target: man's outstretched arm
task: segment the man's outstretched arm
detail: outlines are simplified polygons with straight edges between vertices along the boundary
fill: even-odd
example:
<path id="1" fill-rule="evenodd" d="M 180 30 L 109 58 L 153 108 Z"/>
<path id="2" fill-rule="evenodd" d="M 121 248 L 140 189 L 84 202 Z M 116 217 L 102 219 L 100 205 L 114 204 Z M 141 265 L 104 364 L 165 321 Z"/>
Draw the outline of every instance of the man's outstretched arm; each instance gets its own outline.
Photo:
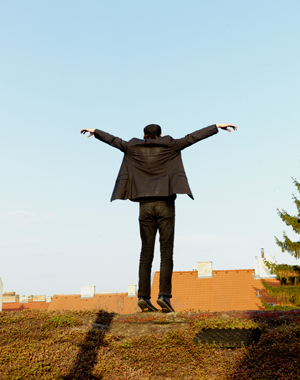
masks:
<path id="1" fill-rule="evenodd" d="M 88 129 L 86 128 L 81 130 L 81 133 L 84 134 L 88 131 L 90 133 L 88 137 L 90 137 L 94 135 L 94 137 L 101 141 L 118 149 L 124 152 L 127 150 L 128 143 L 117 137 L 109 134 L 105 132 L 98 129 Z"/>
<path id="2" fill-rule="evenodd" d="M 217 123 L 219 124 L 214 124 L 196 131 L 185 136 L 184 138 L 178 139 L 173 140 L 174 145 L 174 149 L 179 151 L 184 149 L 190 146 L 199 141 L 207 138 L 219 132 L 219 128 L 230 132 L 232 131 L 228 128 L 233 128 L 233 130 L 237 130 L 237 126 L 233 125 L 234 124 L 222 123 Z"/>

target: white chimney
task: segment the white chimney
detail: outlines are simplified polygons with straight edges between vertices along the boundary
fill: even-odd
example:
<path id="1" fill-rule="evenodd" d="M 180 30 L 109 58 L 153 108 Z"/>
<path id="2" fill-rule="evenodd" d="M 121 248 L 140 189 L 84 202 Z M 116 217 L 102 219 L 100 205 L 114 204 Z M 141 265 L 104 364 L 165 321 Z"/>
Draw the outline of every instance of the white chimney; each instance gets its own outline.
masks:
<path id="1" fill-rule="evenodd" d="M 259 262 L 259 260 L 258 256 L 255 256 L 254 263 L 254 278 L 260 278 Z"/>
<path id="2" fill-rule="evenodd" d="M 93 286 L 81 286 L 81 297 L 79 298 L 93 298 L 95 295 L 95 288 L 97 287 Z"/>
<path id="3" fill-rule="evenodd" d="M 128 285 L 128 297 L 135 297 L 137 293 L 137 285 Z"/>
<path id="4" fill-rule="evenodd" d="M 209 262 L 197 262 L 197 266 L 198 274 L 197 278 L 212 278 L 212 261 L 207 261 Z"/>
<path id="5" fill-rule="evenodd" d="M 271 278 L 276 278 L 276 274 L 271 274 L 270 270 L 268 268 L 264 263 L 264 250 L 262 247 L 261 252 L 261 256 L 259 259 L 256 255 L 255 257 L 254 264 L 255 273 L 254 274 L 254 278 L 260 278 L 264 279 Z M 269 253 L 266 257 L 267 262 L 275 263 L 276 265 L 276 260 L 274 255 L 270 254 Z"/>

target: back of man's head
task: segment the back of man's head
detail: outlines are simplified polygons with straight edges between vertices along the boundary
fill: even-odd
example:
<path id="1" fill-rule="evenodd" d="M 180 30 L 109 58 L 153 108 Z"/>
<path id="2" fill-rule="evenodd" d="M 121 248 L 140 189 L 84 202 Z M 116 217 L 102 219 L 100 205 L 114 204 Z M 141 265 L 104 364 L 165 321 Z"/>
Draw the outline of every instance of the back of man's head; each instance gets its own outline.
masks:
<path id="1" fill-rule="evenodd" d="M 156 124 L 148 124 L 144 129 L 144 138 L 147 139 L 155 139 L 161 136 L 162 131 L 160 126 Z"/>

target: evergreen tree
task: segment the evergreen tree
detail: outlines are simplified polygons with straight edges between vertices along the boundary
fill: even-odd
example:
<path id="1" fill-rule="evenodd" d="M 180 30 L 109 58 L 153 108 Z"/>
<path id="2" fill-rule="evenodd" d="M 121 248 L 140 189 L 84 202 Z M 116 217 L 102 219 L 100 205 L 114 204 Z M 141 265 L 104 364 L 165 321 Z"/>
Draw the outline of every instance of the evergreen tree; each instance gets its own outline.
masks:
<path id="1" fill-rule="evenodd" d="M 262 300 L 261 301 L 266 310 L 270 310 L 275 309 L 279 310 L 300 308 L 300 266 L 283 264 L 277 264 L 271 263 L 264 259 L 265 264 L 270 270 L 272 274 L 276 274 L 277 278 L 280 282 L 280 286 L 278 287 L 268 285 L 263 279 L 262 281 L 263 285 L 270 296 L 275 296 L 278 301 L 281 300 L 281 305 L 273 307 Z M 277 209 L 279 216 L 286 225 L 291 226 L 296 233 L 300 234 L 300 201 L 293 193 L 293 200 L 296 205 L 298 213 L 296 216 L 291 216 L 284 210 Z M 287 234 L 283 230 L 283 241 L 280 241 L 276 236 L 275 238 L 277 245 L 281 247 L 282 252 L 287 252 L 297 259 L 300 258 L 300 241 L 294 242 L 288 238 Z M 293 178 L 293 181 L 299 193 L 300 193 L 300 183 Z"/>
<path id="2" fill-rule="evenodd" d="M 291 226 L 296 233 L 300 234 L 300 199 L 299 201 L 293 193 L 293 200 L 296 205 L 298 213 L 297 216 L 291 216 L 284 210 L 281 211 L 277 209 L 279 215 L 283 222 L 285 222 L 287 226 Z M 276 242 L 281 248 L 282 252 L 286 251 L 297 259 L 300 257 L 300 241 L 294 242 L 291 241 L 283 230 L 283 236 L 284 240 L 280 241 L 276 236 L 275 238 Z M 293 181 L 299 193 L 300 193 L 300 183 L 293 178 Z"/>

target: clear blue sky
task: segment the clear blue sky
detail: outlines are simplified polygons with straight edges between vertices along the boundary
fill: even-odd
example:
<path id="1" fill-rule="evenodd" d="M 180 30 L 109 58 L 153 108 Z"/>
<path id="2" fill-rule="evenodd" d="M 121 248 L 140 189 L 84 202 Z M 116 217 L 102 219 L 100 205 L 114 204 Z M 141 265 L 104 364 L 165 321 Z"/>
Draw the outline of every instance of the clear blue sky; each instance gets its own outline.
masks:
<path id="1" fill-rule="evenodd" d="M 99 128 L 127 140 L 133 137 L 141 137 L 143 127 L 150 123 L 161 124 L 164 133 L 177 138 L 213 123 L 229 122 L 238 125 L 238 131 L 230 133 L 224 131 L 183 151 L 183 160 L 195 200 L 181 194 L 176 201 L 175 270 L 191 270 L 197 261 L 213 261 L 213 269 L 254 268 L 253 260 L 263 246 L 266 254 L 275 254 L 278 262 L 298 263 L 286 253 L 281 253 L 274 240 L 274 234 L 281 239 L 284 228 L 291 238 L 296 238 L 277 216 L 277 207 L 296 214 L 291 194 L 296 191 L 291 179 L 292 175 L 300 181 L 299 124 L 300 44 L 300 1 L 154 1 L 150 2 L 132 1 L 0 1 L 0 99 L 1 151 L 0 244 L 1 257 L 0 274 L 6 291 L 15 291 L 19 294 L 79 293 L 81 285 L 96 285 L 96 292 L 127 292 L 127 284 L 136 284 L 140 246 L 138 223 L 138 205 L 128 201 L 109 201 L 122 158 L 122 153 L 92 138 L 80 135 L 81 128 Z M 153 270 L 159 270 L 159 251 L 157 246 Z"/>

